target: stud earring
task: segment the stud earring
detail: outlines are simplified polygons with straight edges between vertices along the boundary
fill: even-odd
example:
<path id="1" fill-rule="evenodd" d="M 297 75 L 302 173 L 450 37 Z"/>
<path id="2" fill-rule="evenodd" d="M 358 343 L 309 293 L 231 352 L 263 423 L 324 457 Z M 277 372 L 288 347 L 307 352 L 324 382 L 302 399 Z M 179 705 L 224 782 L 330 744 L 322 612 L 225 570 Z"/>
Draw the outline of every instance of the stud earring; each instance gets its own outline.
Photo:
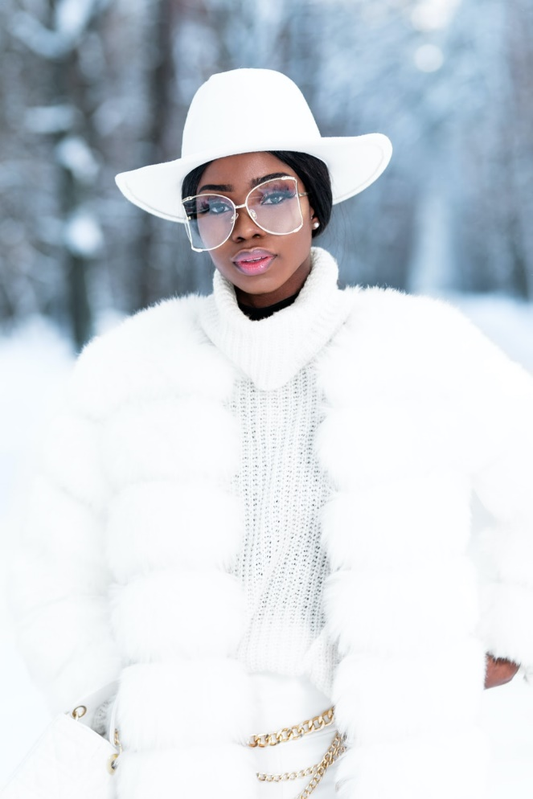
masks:
<path id="1" fill-rule="evenodd" d="M 315 230 L 319 228 L 320 224 L 321 223 L 317 220 L 313 223 L 312 228 Z"/>

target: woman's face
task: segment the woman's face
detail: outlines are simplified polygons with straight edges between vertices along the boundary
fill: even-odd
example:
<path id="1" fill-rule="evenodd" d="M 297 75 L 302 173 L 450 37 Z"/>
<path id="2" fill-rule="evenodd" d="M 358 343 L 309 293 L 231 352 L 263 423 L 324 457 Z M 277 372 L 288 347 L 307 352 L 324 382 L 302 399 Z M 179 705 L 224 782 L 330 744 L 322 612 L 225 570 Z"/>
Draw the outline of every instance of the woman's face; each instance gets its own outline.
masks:
<path id="1" fill-rule="evenodd" d="M 234 229 L 229 239 L 222 245 L 209 253 L 214 264 L 221 274 L 236 287 L 238 299 L 245 304 L 256 307 L 265 307 L 287 298 L 298 292 L 308 275 L 311 267 L 310 255 L 313 214 L 308 197 L 300 197 L 303 225 L 299 231 L 285 235 L 275 235 L 266 232 L 257 226 L 244 208 L 239 209 Z M 199 182 L 198 193 L 206 190 L 227 196 L 237 205 L 243 204 L 248 193 L 258 183 L 271 177 L 285 175 L 297 178 L 299 192 L 305 192 L 306 188 L 293 170 L 286 164 L 266 151 L 229 156 L 212 162 L 205 170 Z"/>

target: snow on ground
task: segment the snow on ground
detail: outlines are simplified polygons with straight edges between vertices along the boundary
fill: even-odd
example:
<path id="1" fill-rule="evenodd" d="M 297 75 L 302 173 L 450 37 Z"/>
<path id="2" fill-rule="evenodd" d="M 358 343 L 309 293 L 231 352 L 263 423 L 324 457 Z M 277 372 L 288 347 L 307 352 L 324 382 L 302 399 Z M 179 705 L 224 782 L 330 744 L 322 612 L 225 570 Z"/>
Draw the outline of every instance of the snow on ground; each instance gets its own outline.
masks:
<path id="1" fill-rule="evenodd" d="M 10 534 L 16 511 L 23 501 L 20 491 L 21 477 L 29 468 L 39 434 L 58 399 L 62 384 L 74 358 L 68 346 L 53 328 L 40 318 L 30 320 L 8 337 L 0 337 L 0 549 L 9 556 Z M 16 649 L 3 591 L 0 595 L 0 661 L 1 665 L 0 696 L 3 722 L 0 731 L 0 786 L 50 718 L 45 703 L 40 694 L 32 685 L 25 666 Z M 0 586 L 5 585 L 5 554 L 0 560 Z"/>
<path id="2" fill-rule="evenodd" d="M 32 319 L 8 336 L 0 336 L 0 549 L 0 588 L 5 580 L 5 563 L 9 556 L 10 541 L 14 534 L 17 509 L 24 501 L 21 485 L 23 476 L 29 471 L 39 434 L 57 401 L 73 359 L 69 346 L 49 324 L 40 319 Z M 517 679 L 508 685 L 485 693 L 483 708 L 483 723 L 493 743 L 493 754 L 490 799 L 510 794 L 515 799 L 529 799 L 533 794 L 533 690 Z M 2 591 L 0 595 L 0 661 L 2 665 L 0 691 L 3 722 L 0 733 L 0 786 L 48 722 L 49 716 L 43 697 L 32 685 L 25 666 L 16 650 L 8 612 Z M 522 363 L 533 373 L 533 306 L 502 298 L 453 296 L 448 298 L 471 317 L 476 324 L 514 359 Z"/>

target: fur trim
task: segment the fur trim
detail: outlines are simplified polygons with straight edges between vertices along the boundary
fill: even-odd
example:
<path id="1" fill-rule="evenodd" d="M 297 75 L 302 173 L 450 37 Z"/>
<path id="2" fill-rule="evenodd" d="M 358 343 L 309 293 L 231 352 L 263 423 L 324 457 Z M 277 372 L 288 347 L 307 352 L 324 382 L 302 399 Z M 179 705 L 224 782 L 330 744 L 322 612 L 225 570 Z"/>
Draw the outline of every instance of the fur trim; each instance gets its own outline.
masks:
<path id="1" fill-rule="evenodd" d="M 465 559 L 451 560 L 439 563 L 427 564 L 425 568 L 402 568 L 398 570 L 343 570 L 335 572 L 326 581 L 324 589 L 324 604 L 329 634 L 338 641 L 340 654 L 352 652 L 388 655 L 392 653 L 404 655 L 426 647 L 439 647 L 453 641 L 459 636 L 467 636 L 474 633 L 478 616 L 476 581 L 473 567 Z"/>
<path id="2" fill-rule="evenodd" d="M 118 493 L 110 506 L 107 536 L 107 558 L 117 582 L 122 583 L 155 569 L 173 568 L 185 569 L 211 568 L 229 570 L 243 535 L 242 505 L 237 498 L 210 481 L 191 479 L 184 483 L 174 480 L 133 484 Z"/>
<path id="3" fill-rule="evenodd" d="M 69 585 L 78 579 L 78 572 L 82 569 L 88 576 L 92 590 L 98 593 L 110 578 L 106 569 L 102 569 L 101 558 L 102 543 L 100 518 L 91 507 L 77 500 L 70 494 L 41 477 L 36 482 L 26 510 L 25 527 L 26 551 L 22 560 L 50 558 L 53 571 L 47 579 L 54 591 L 61 591 L 61 586 L 66 581 Z M 41 594 L 42 587 L 31 580 L 20 579 L 21 588 L 27 601 L 34 594 L 37 600 Z M 72 565 L 72 574 L 68 574 L 64 567 L 64 560 Z M 22 567 L 19 561 L 17 569 Z M 59 551 L 61 558 L 56 557 Z M 25 601 L 22 595 L 19 600 Z"/>
<path id="4" fill-rule="evenodd" d="M 104 508 L 108 493 L 104 474 L 102 470 L 100 446 L 101 440 L 101 431 L 99 425 L 87 419 L 65 414 L 51 422 L 46 438 L 41 467 L 41 473 L 47 477 L 52 485 L 63 490 L 75 500 L 87 505 L 98 513 Z"/>
<path id="5" fill-rule="evenodd" d="M 254 703 L 251 685 L 242 666 L 233 658 L 213 657 L 196 659 L 174 658 L 159 663 L 131 665 L 122 672 L 117 702 L 117 722 L 122 732 L 125 749 L 139 750 L 178 747 L 200 742 L 206 746 L 219 743 L 245 743 L 253 730 Z"/>
<path id="6" fill-rule="evenodd" d="M 474 728 L 466 731 L 456 728 L 452 734 L 434 735 L 407 739 L 396 744 L 357 747 L 347 752 L 337 765 L 336 791 L 341 799 L 354 799 L 359 796 L 368 799 L 382 799 L 390 797 L 397 799 L 429 799 L 485 799 L 488 792 L 486 776 L 488 769 L 488 755 L 485 737 L 481 730 Z"/>
<path id="7" fill-rule="evenodd" d="M 482 589 L 482 611 L 478 634 L 485 643 L 488 651 L 496 657 L 502 657 L 523 665 L 527 670 L 533 663 L 533 637 L 532 630 L 533 608 L 533 591 L 530 583 L 526 585 L 504 583 L 490 583 Z"/>
<path id="8" fill-rule="evenodd" d="M 444 557 L 464 555 L 470 538 L 470 484 L 461 474 L 451 472 L 416 479 L 407 477 L 377 485 L 366 485 L 364 490 L 351 492 L 341 491 L 335 493 L 322 510 L 322 540 L 327 549 L 332 569 L 349 568 L 370 569 L 395 568 L 400 561 L 407 566 L 425 568 L 427 561 L 439 561 Z"/>
<path id="9" fill-rule="evenodd" d="M 231 478 L 237 469 L 239 462 L 238 430 L 236 421 L 228 410 L 208 399 L 188 397 L 177 399 L 162 399 L 153 402 L 133 405 L 123 408 L 120 414 L 113 415 L 106 424 L 103 439 L 103 455 L 111 483 L 118 491 L 129 484 L 161 480 L 173 480 L 186 481 L 194 474 L 217 481 Z"/>
<path id="10" fill-rule="evenodd" d="M 218 654 L 225 655 L 236 649 L 242 633 L 245 611 L 243 591 L 235 577 L 217 570 L 189 571 L 185 572 L 168 569 L 155 571 L 132 580 L 127 586 L 117 587 L 111 598 L 113 630 L 121 650 L 130 662 L 147 662 L 180 656 L 195 658 Z"/>
<path id="11" fill-rule="evenodd" d="M 117 772 L 118 796 L 128 799 L 152 799 L 172 795 L 178 797 L 216 796 L 220 799 L 254 799 L 259 792 L 253 751 L 238 744 L 202 744 L 191 745 L 191 736 L 180 750 L 165 747 L 161 749 L 140 752 L 128 751 L 121 756 L 120 768 Z M 181 725 L 187 730 L 187 719 L 180 717 L 173 720 L 174 724 Z"/>
<path id="12" fill-rule="evenodd" d="M 406 739 L 427 734 L 438 735 L 447 728 L 452 736 L 456 728 L 466 729 L 478 713 L 485 669 L 485 653 L 479 641 L 468 639 L 453 642 L 432 650 L 419 648 L 418 652 L 401 657 L 394 656 L 348 655 L 341 662 L 336 671 L 333 699 L 336 709 L 336 723 L 347 735 L 352 744 L 370 746 L 382 743 L 400 743 Z"/>
<path id="13" fill-rule="evenodd" d="M 140 403 L 159 399 L 163 396 L 203 397 L 222 403 L 232 391 L 235 371 L 211 344 L 197 323 L 198 313 L 206 298 L 190 296 L 168 300 L 127 319 L 116 329 L 90 343 L 77 361 L 71 384 L 71 397 L 73 405 L 79 412 L 92 418 L 101 418 L 129 405 L 133 398 Z"/>
<path id="14" fill-rule="evenodd" d="M 53 712 L 63 712 L 73 709 L 78 701 L 116 679 L 121 670 L 122 662 L 109 630 L 108 603 L 104 597 L 74 595 L 60 601 L 41 605 L 38 610 L 19 622 L 18 633 L 20 647 L 27 660 L 29 670 L 33 678 L 46 692 Z"/>

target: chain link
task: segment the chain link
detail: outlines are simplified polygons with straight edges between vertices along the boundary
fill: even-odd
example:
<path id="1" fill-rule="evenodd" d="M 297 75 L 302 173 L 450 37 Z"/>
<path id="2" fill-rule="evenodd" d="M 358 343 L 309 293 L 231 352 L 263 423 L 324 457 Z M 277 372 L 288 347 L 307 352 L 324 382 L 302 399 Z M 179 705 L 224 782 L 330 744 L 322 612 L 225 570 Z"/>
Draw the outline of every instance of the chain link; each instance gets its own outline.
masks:
<path id="1" fill-rule="evenodd" d="M 317 787 L 327 770 L 346 750 L 344 743 L 345 737 L 336 732 L 332 742 L 319 763 L 298 771 L 276 774 L 256 773 L 260 781 L 278 783 L 284 781 L 291 781 L 301 778 L 312 776 L 311 780 L 294 799 L 307 799 Z M 331 725 L 334 719 L 334 706 L 320 714 L 291 727 L 283 728 L 275 732 L 252 735 L 248 744 L 252 748 L 258 747 L 263 748 L 276 745 L 301 738 L 316 731 L 321 730 Z"/>
<path id="2" fill-rule="evenodd" d="M 295 799 L 307 799 L 319 784 L 328 768 L 347 750 L 344 744 L 344 739 L 337 731 L 331 744 L 317 768 L 316 772 L 308 784 Z"/>
<path id="3" fill-rule="evenodd" d="M 257 775 L 257 779 L 263 782 L 287 782 L 290 780 L 296 780 L 301 779 L 304 777 L 309 777 L 317 771 L 318 764 L 301 769 L 299 771 L 286 771 L 282 774 L 262 774 L 260 771 Z"/>
<path id="4" fill-rule="evenodd" d="M 322 779 L 329 767 L 345 752 L 344 739 L 337 731 L 332 742 L 322 759 L 319 763 L 296 772 L 287 772 L 280 774 L 273 774 L 257 773 L 257 776 L 260 781 L 277 783 L 283 781 L 290 781 L 312 775 L 312 778 L 306 787 L 294 799 L 307 799 L 316 788 Z"/>
<path id="5" fill-rule="evenodd" d="M 295 772 L 286 772 L 282 774 L 275 774 L 257 773 L 257 776 L 260 781 L 271 782 L 291 781 L 313 775 L 318 768 L 318 764 L 317 764 Z"/>
<path id="6" fill-rule="evenodd" d="M 283 728 L 275 732 L 252 735 L 248 744 L 252 748 L 258 747 L 262 748 L 273 746 L 300 738 L 306 735 L 325 728 L 333 723 L 334 715 L 334 708 L 332 707 L 319 715 L 288 728 Z"/>

